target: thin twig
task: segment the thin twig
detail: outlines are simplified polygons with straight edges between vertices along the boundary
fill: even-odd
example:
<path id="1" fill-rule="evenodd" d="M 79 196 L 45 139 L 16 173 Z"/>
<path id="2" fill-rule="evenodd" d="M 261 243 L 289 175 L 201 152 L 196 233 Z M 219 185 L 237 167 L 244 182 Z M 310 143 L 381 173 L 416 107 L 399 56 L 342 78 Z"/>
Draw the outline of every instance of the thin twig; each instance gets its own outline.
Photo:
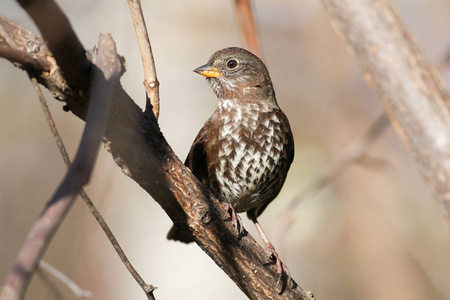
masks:
<path id="1" fill-rule="evenodd" d="M 346 170 L 349 166 L 365 157 L 366 157 L 368 149 L 380 134 L 387 128 L 390 123 L 388 118 L 385 113 L 382 113 L 361 137 L 345 148 L 345 150 L 338 156 L 336 160 L 329 165 L 326 169 L 313 180 L 310 185 L 306 188 L 291 201 L 287 208 L 288 211 L 292 211 L 296 209 L 301 202 L 306 199 L 309 199 L 324 187 L 332 182 Z"/>
<path id="2" fill-rule="evenodd" d="M 354 163 L 363 159 L 366 158 L 368 149 L 381 133 L 387 128 L 390 123 L 388 118 L 385 113 L 382 113 L 363 135 L 348 146 L 345 149 L 327 168 L 320 173 L 311 181 L 309 185 L 293 198 L 282 213 L 283 216 L 278 219 L 283 220 L 278 223 L 277 234 L 274 234 L 278 241 L 283 241 L 288 230 L 292 226 L 294 219 L 293 217 L 298 206 L 306 199 L 310 199 L 325 187 L 330 184 L 341 175 L 342 175 L 344 171 Z"/>
<path id="3" fill-rule="evenodd" d="M 74 163 L 67 173 L 65 177 L 37 220 L 30 231 L 27 240 L 21 249 L 14 267 L 7 279 L 4 296 L 8 299 L 22 299 L 32 275 L 39 261 L 43 255 L 56 231 L 73 204 L 77 194 L 82 186 L 88 182 L 98 151 L 106 124 L 111 98 L 120 73 L 120 63 L 111 38 L 107 39 L 100 37 L 99 44 L 99 52 L 97 62 L 98 66 L 101 70 L 96 71 L 92 84 L 92 90 L 85 128 Z M 37 80 L 33 78 L 35 86 L 37 85 Z"/>
<path id="4" fill-rule="evenodd" d="M 40 260 L 39 264 L 39 268 L 40 268 L 50 274 L 54 277 L 60 281 L 66 286 L 73 292 L 75 296 L 87 298 L 92 297 L 92 293 L 89 291 L 81 289 L 80 287 L 67 276 L 63 273 L 54 267 L 43 260 Z"/>
<path id="5" fill-rule="evenodd" d="M 255 24 L 251 2 L 251 0 L 234 0 L 235 8 L 235 13 L 237 22 L 239 27 L 239 31 L 242 39 L 247 49 L 262 59 L 262 53 L 256 24 Z"/>
<path id="6" fill-rule="evenodd" d="M 49 289 L 53 295 L 54 298 L 58 300 L 65 300 L 64 294 L 61 290 L 56 284 L 49 274 L 46 273 L 43 269 L 39 267 L 39 268 L 36 269 L 36 273 Z M 0 299 L 4 299 L 1 296 L 0 297 Z"/>
<path id="7" fill-rule="evenodd" d="M 50 111 L 45 98 L 38 84 L 36 79 L 31 77 L 30 79 L 34 87 L 37 94 L 45 117 L 48 123 L 50 129 L 55 140 L 64 162 L 69 169 L 71 162 L 63 142 Z"/>
<path id="8" fill-rule="evenodd" d="M 160 111 L 159 86 L 151 46 L 141 6 L 140 0 L 128 0 L 128 4 L 130 9 L 141 55 L 144 71 L 144 85 L 147 97 L 146 108 L 146 113 L 149 113 L 151 107 L 155 118 L 158 119 Z"/>
<path id="9" fill-rule="evenodd" d="M 79 193 L 82 198 L 96 219 L 110 241 L 123 263 L 127 269 L 143 290 L 147 296 L 151 300 L 155 300 L 153 293 L 156 287 L 145 282 L 129 261 L 126 255 L 121 247 L 107 224 L 97 209 L 83 189 Z"/>

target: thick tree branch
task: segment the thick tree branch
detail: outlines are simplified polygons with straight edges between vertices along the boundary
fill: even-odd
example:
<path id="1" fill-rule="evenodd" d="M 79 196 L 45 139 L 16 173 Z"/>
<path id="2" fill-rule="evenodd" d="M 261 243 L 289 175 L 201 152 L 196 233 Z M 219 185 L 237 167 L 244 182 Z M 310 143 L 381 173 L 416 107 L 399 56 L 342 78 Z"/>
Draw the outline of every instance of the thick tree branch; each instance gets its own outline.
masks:
<path id="1" fill-rule="evenodd" d="M 360 1 L 344 0 L 322 0 L 324 5 L 337 29 L 342 32 L 356 57 L 366 80 L 378 95 L 388 115 L 401 138 L 413 155 L 425 179 L 434 192 L 448 218 L 450 213 L 450 100 L 443 86 L 439 77 L 419 47 L 389 0 L 364 0 Z"/>
<path id="2" fill-rule="evenodd" d="M 264 251 L 250 235 L 243 236 L 240 240 L 236 240 L 231 222 L 222 219 L 225 212 L 222 207 L 198 181 L 176 156 L 164 138 L 153 115 L 144 114 L 141 110 L 124 91 L 121 86 L 117 84 L 105 134 L 105 145 L 125 174 L 133 179 L 159 203 L 173 221 L 191 231 L 197 244 L 220 266 L 250 299 L 310 299 L 311 295 L 304 291 L 295 284 L 289 283 L 289 287 L 276 285 L 278 277 L 275 267 Z M 83 90 L 78 93 L 72 93 L 70 88 L 63 89 L 53 81 L 48 79 L 41 82 L 53 92 L 62 92 L 60 97 L 65 100 L 69 109 L 80 118 L 85 119 L 88 102 L 88 91 Z M 60 60 L 57 64 L 63 64 L 65 60 Z M 89 86 L 85 82 L 80 86 Z M 88 76 L 82 76 L 87 80 Z"/>

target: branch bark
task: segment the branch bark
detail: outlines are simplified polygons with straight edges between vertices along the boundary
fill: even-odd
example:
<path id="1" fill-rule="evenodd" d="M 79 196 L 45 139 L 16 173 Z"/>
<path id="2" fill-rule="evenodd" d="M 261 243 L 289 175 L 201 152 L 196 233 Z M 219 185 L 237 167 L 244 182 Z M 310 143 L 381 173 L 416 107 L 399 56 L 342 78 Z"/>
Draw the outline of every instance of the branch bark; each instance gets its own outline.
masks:
<path id="1" fill-rule="evenodd" d="M 250 299 L 311 299 L 311 294 L 304 291 L 294 282 L 288 286 L 277 286 L 278 277 L 275 267 L 266 254 L 263 248 L 248 234 L 237 241 L 231 222 L 221 219 L 225 212 L 219 202 L 210 195 L 209 191 L 204 188 L 176 156 L 164 138 L 153 115 L 145 114 L 141 110 L 126 93 L 121 86 L 117 85 L 113 96 L 111 109 L 105 134 L 105 145 L 125 174 L 133 179 L 159 203 L 173 221 L 191 231 L 197 244 L 219 265 Z M 75 82 L 79 88 L 71 88 L 70 80 L 57 82 L 49 78 L 41 75 L 41 83 L 67 102 L 67 108 L 83 120 L 87 110 L 89 90 L 87 82 Z M 62 66 L 67 60 L 54 56 L 62 71 L 68 68 Z M 79 78 L 86 80 L 90 77 L 84 74 Z M 41 44 L 40 48 L 45 49 L 45 45 Z M 88 73 L 90 68 L 83 69 Z M 36 56 L 41 57 L 41 52 Z"/>
<path id="2" fill-rule="evenodd" d="M 345 0 L 322 0 L 323 5 L 329 14 L 335 27 L 341 32 L 350 46 L 357 60 L 366 80 L 379 97 L 391 121 L 400 137 L 413 155 L 421 171 L 423 176 L 441 205 L 448 221 L 450 210 L 450 100 L 437 73 L 428 61 L 389 0 L 363 0 L 359 1 Z"/>

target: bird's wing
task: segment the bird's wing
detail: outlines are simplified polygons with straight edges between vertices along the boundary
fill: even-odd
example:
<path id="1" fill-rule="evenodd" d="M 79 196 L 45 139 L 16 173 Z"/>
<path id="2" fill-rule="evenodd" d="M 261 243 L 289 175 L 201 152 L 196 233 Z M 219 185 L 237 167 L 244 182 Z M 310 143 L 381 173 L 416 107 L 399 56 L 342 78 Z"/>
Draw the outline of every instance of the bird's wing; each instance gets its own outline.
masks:
<path id="1" fill-rule="evenodd" d="M 207 157 L 207 153 L 206 142 L 208 139 L 210 134 L 208 132 L 206 128 L 206 123 L 200 131 L 194 141 L 184 164 L 191 170 L 195 177 L 201 181 L 204 185 L 208 186 L 208 178 Z"/>

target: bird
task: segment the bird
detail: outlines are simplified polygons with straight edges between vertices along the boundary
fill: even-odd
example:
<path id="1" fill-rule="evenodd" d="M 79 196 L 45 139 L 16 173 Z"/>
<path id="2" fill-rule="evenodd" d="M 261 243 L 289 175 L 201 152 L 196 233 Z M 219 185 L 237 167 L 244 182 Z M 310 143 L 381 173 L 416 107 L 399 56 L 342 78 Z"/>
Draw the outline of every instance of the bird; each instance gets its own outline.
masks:
<path id="1" fill-rule="evenodd" d="M 284 183 L 294 157 L 294 140 L 288 119 L 277 103 L 272 82 L 265 64 L 255 55 L 243 48 L 231 47 L 217 51 L 211 56 L 206 64 L 193 71 L 205 77 L 218 99 L 218 106 L 212 115 L 201 128 L 190 149 L 185 164 L 192 172 L 194 176 L 202 182 L 223 205 L 230 215 L 238 235 L 244 232 L 238 213 L 246 212 L 248 217 L 255 225 L 265 245 L 266 252 L 274 260 L 280 280 L 282 274 L 290 275 L 288 269 L 282 262 L 257 219 L 269 204 L 279 193 Z M 193 237 L 185 230 L 174 225 L 168 233 L 167 238 L 188 243 L 193 241 Z"/>

